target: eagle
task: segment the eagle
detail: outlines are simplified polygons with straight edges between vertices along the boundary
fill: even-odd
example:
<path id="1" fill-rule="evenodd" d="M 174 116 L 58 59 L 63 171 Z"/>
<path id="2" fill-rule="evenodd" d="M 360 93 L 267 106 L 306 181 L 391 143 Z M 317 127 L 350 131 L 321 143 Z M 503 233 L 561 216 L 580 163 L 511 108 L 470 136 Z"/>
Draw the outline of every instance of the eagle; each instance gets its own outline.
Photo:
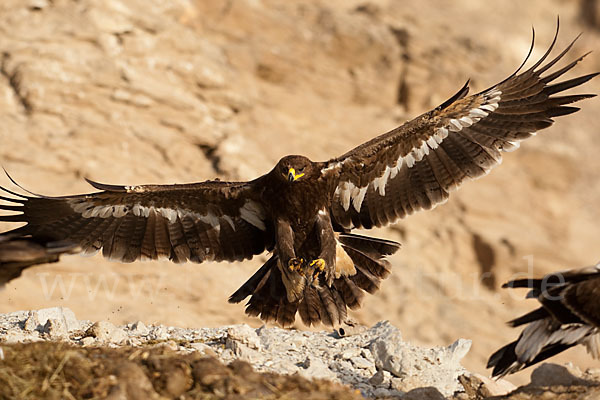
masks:
<path id="1" fill-rule="evenodd" d="M 590 74 L 562 81 L 556 81 L 586 56 L 581 56 L 557 70 L 549 71 L 572 47 L 576 39 L 554 58 L 546 62 L 558 38 L 558 26 L 552 45 L 530 69 L 522 70 L 534 48 L 535 32 L 529 52 L 521 66 L 505 80 L 469 97 L 469 82 L 443 104 L 331 160 L 317 163 L 302 155 L 288 155 L 279 160 L 271 171 L 251 181 L 233 182 L 214 180 L 188 184 L 120 186 L 88 181 L 98 191 L 87 194 L 53 197 L 32 193 L 22 194 L 6 189 L 0 209 L 14 213 L 0 216 L 0 221 L 26 223 L 6 234 L 46 241 L 68 240 L 77 244 L 83 253 L 101 252 L 108 259 L 126 262 L 166 258 L 174 262 L 240 261 L 268 251 L 271 257 L 228 300 L 234 304 L 249 298 L 245 310 L 248 315 L 288 326 L 294 323 L 297 313 L 306 326 L 322 323 L 331 327 L 345 322 L 348 308 L 357 309 L 366 293 L 374 293 L 392 270 L 387 257 L 397 251 L 401 245 L 393 241 L 353 234 L 352 229 L 381 227 L 420 210 L 428 210 L 446 201 L 450 193 L 465 181 L 485 175 L 502 160 L 502 152 L 515 150 L 523 140 L 554 123 L 553 118 L 579 111 L 569 104 L 594 96 L 590 94 L 556 95 L 583 84 L 598 74 Z"/>
<path id="2" fill-rule="evenodd" d="M 521 279 L 508 282 L 502 287 L 531 289 L 526 297 L 537 299 L 542 306 L 508 323 L 513 327 L 526 325 L 518 339 L 497 350 L 489 359 L 487 368 L 493 368 L 492 377 L 500 377 L 511 374 L 549 358 L 578 344 L 583 344 L 594 358 L 600 358 L 600 263 L 594 266 L 550 274 L 540 279 Z"/>

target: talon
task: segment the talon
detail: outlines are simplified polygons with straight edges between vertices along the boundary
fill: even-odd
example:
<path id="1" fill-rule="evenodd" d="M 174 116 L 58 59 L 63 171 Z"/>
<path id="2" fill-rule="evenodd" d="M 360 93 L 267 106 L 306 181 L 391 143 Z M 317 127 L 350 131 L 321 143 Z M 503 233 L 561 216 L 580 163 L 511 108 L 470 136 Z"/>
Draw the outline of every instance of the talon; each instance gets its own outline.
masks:
<path id="1" fill-rule="evenodd" d="M 304 261 L 302 258 L 293 258 L 288 261 L 288 268 L 292 271 L 299 271 Z"/>
<path id="2" fill-rule="evenodd" d="M 312 261 L 311 260 L 310 266 L 313 267 L 321 272 L 325 270 L 326 263 L 324 259 L 320 258 L 319 258 Z"/>

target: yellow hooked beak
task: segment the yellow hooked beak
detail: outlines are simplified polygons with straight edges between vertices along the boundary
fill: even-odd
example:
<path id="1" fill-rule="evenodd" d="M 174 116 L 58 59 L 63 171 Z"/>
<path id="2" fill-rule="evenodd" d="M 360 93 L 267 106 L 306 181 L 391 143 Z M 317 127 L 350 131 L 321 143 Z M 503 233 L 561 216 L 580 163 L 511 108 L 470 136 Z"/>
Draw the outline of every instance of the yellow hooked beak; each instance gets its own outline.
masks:
<path id="1" fill-rule="evenodd" d="M 304 173 L 302 173 L 296 174 L 296 172 L 294 168 L 290 168 L 288 172 L 288 181 L 292 182 L 304 176 Z"/>

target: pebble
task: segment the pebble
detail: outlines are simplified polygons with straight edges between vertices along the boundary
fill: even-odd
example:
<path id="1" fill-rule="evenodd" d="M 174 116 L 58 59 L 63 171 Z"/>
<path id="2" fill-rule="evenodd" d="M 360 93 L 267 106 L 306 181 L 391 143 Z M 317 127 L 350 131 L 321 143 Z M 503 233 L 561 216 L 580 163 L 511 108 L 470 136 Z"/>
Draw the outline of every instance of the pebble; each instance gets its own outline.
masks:
<path id="1" fill-rule="evenodd" d="M 24 330 L 28 332 L 32 332 L 37 330 L 40 325 L 39 321 L 37 317 L 37 312 L 31 311 L 30 310 L 28 317 L 25 322 L 24 326 Z"/>
<path id="2" fill-rule="evenodd" d="M 365 369 L 374 368 L 374 364 L 370 362 L 364 358 L 359 356 L 355 356 L 357 357 L 352 357 L 350 360 L 355 367 L 361 369 Z"/>
<path id="3" fill-rule="evenodd" d="M 131 327 L 130 331 L 135 334 L 139 336 L 147 336 L 150 332 L 150 331 L 146 325 L 141 321 L 137 321 L 131 325 Z"/>
<path id="4" fill-rule="evenodd" d="M 86 336 L 90 336 L 97 339 L 97 341 L 101 342 L 112 343 L 120 343 L 125 341 L 128 336 L 122 328 L 117 328 L 111 323 L 107 321 L 100 321 L 93 324 L 86 332 Z"/>
<path id="5" fill-rule="evenodd" d="M 65 307 L 55 307 L 51 308 L 48 308 L 30 312 L 35 315 L 35 318 L 37 318 L 39 325 L 44 325 L 48 319 L 52 319 L 59 320 L 64 323 L 64 325 L 68 332 L 71 332 L 80 329 L 80 324 L 75 315 L 71 310 Z M 33 318 L 33 315 L 29 316 Z"/>
<path id="6" fill-rule="evenodd" d="M 151 329 L 149 335 L 148 333 L 148 337 L 152 340 L 163 341 L 169 339 L 169 334 L 165 326 L 161 325 L 157 326 L 156 326 Z"/>
<path id="7" fill-rule="evenodd" d="M 239 325 L 233 326 L 227 329 L 227 341 L 230 342 L 242 343 L 252 349 L 257 350 L 261 350 L 261 345 L 260 340 L 256 331 L 244 323 L 243 325 Z"/>
<path id="8" fill-rule="evenodd" d="M 382 370 L 378 370 L 369 380 L 368 382 L 372 385 L 377 386 L 383 384 L 384 380 L 384 374 Z"/>
<path id="9" fill-rule="evenodd" d="M 42 329 L 44 333 L 48 335 L 50 339 L 55 340 L 62 340 L 68 338 L 69 333 L 66 325 L 64 319 L 58 319 L 50 318 L 46 320 L 46 321 Z"/>

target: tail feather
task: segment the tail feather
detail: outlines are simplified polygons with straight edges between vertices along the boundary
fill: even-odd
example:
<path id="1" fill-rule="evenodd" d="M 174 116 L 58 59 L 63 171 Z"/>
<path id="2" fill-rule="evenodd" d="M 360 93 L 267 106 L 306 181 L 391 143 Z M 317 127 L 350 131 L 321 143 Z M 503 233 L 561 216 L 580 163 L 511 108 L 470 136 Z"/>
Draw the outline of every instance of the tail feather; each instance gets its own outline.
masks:
<path id="1" fill-rule="evenodd" d="M 318 325 L 320 321 L 327 323 L 321 316 L 320 313 L 321 306 L 320 305 L 320 298 L 316 290 L 313 286 L 306 286 L 304 298 L 300 302 L 299 313 L 302 320 L 305 325 L 309 326 L 314 325 Z"/>
<path id="2" fill-rule="evenodd" d="M 280 302 L 276 317 L 274 320 L 282 326 L 291 326 L 294 322 L 296 312 L 299 306 L 295 303 L 290 303 L 286 301 L 284 302 Z"/>
<path id="3" fill-rule="evenodd" d="M 352 309 L 356 309 L 360 308 L 363 297 L 365 292 L 360 289 L 349 277 L 344 276 L 335 281 L 335 287 L 340 293 L 344 302 L 348 308 Z"/>
<path id="4" fill-rule="evenodd" d="M 365 269 L 360 266 L 356 265 L 355 266 L 357 273 L 349 278 L 361 289 L 371 294 L 375 293 L 379 289 L 380 285 L 380 279 L 377 278 Z"/>
<path id="5" fill-rule="evenodd" d="M 340 324 L 346 319 L 346 305 L 337 303 L 335 298 L 339 298 L 339 293 L 336 297 L 337 289 L 328 287 L 325 285 L 317 285 L 317 291 L 320 297 L 321 312 L 320 313 L 324 320 L 325 325 L 335 326 Z"/>
<path id="6" fill-rule="evenodd" d="M 400 249 L 400 244 L 396 242 L 388 240 L 355 234 L 344 233 L 339 234 L 338 241 L 342 244 L 364 253 L 372 257 L 379 259 L 385 256 L 393 254 Z"/>
<path id="7" fill-rule="evenodd" d="M 385 279 L 391 272 L 390 268 L 390 264 L 385 260 L 381 260 L 381 255 L 377 258 L 366 254 L 359 250 L 346 246 L 342 246 L 347 253 L 353 261 L 355 265 L 360 267 L 364 270 L 368 271 L 373 277 L 379 280 Z"/>
<path id="8" fill-rule="evenodd" d="M 263 280 L 271 270 L 273 266 L 276 266 L 277 259 L 276 257 L 272 257 L 256 272 L 235 292 L 229 297 L 228 302 L 231 303 L 238 303 L 242 301 L 249 296 L 250 296 L 258 289 L 262 282 L 264 286 Z"/>
<path id="9" fill-rule="evenodd" d="M 343 274 L 334 280 L 330 287 L 321 276 L 303 289 L 302 296 L 298 301 L 292 302 L 288 301 L 285 287 L 282 280 L 282 274 L 278 266 L 278 256 L 274 255 L 229 298 L 229 303 L 238 303 L 250 296 L 246 309 L 246 314 L 259 317 L 265 321 L 274 321 L 283 326 L 291 326 L 294 322 L 297 311 L 303 323 L 309 326 L 321 323 L 330 326 L 341 324 L 347 317 L 347 308 L 358 309 L 365 292 L 373 293 L 379 289 L 382 280 L 390 274 L 390 264 L 383 258 L 387 255 L 392 254 L 401 246 L 395 242 L 346 233 L 338 235 L 338 240 L 344 250 L 354 264 L 354 275 Z"/>

